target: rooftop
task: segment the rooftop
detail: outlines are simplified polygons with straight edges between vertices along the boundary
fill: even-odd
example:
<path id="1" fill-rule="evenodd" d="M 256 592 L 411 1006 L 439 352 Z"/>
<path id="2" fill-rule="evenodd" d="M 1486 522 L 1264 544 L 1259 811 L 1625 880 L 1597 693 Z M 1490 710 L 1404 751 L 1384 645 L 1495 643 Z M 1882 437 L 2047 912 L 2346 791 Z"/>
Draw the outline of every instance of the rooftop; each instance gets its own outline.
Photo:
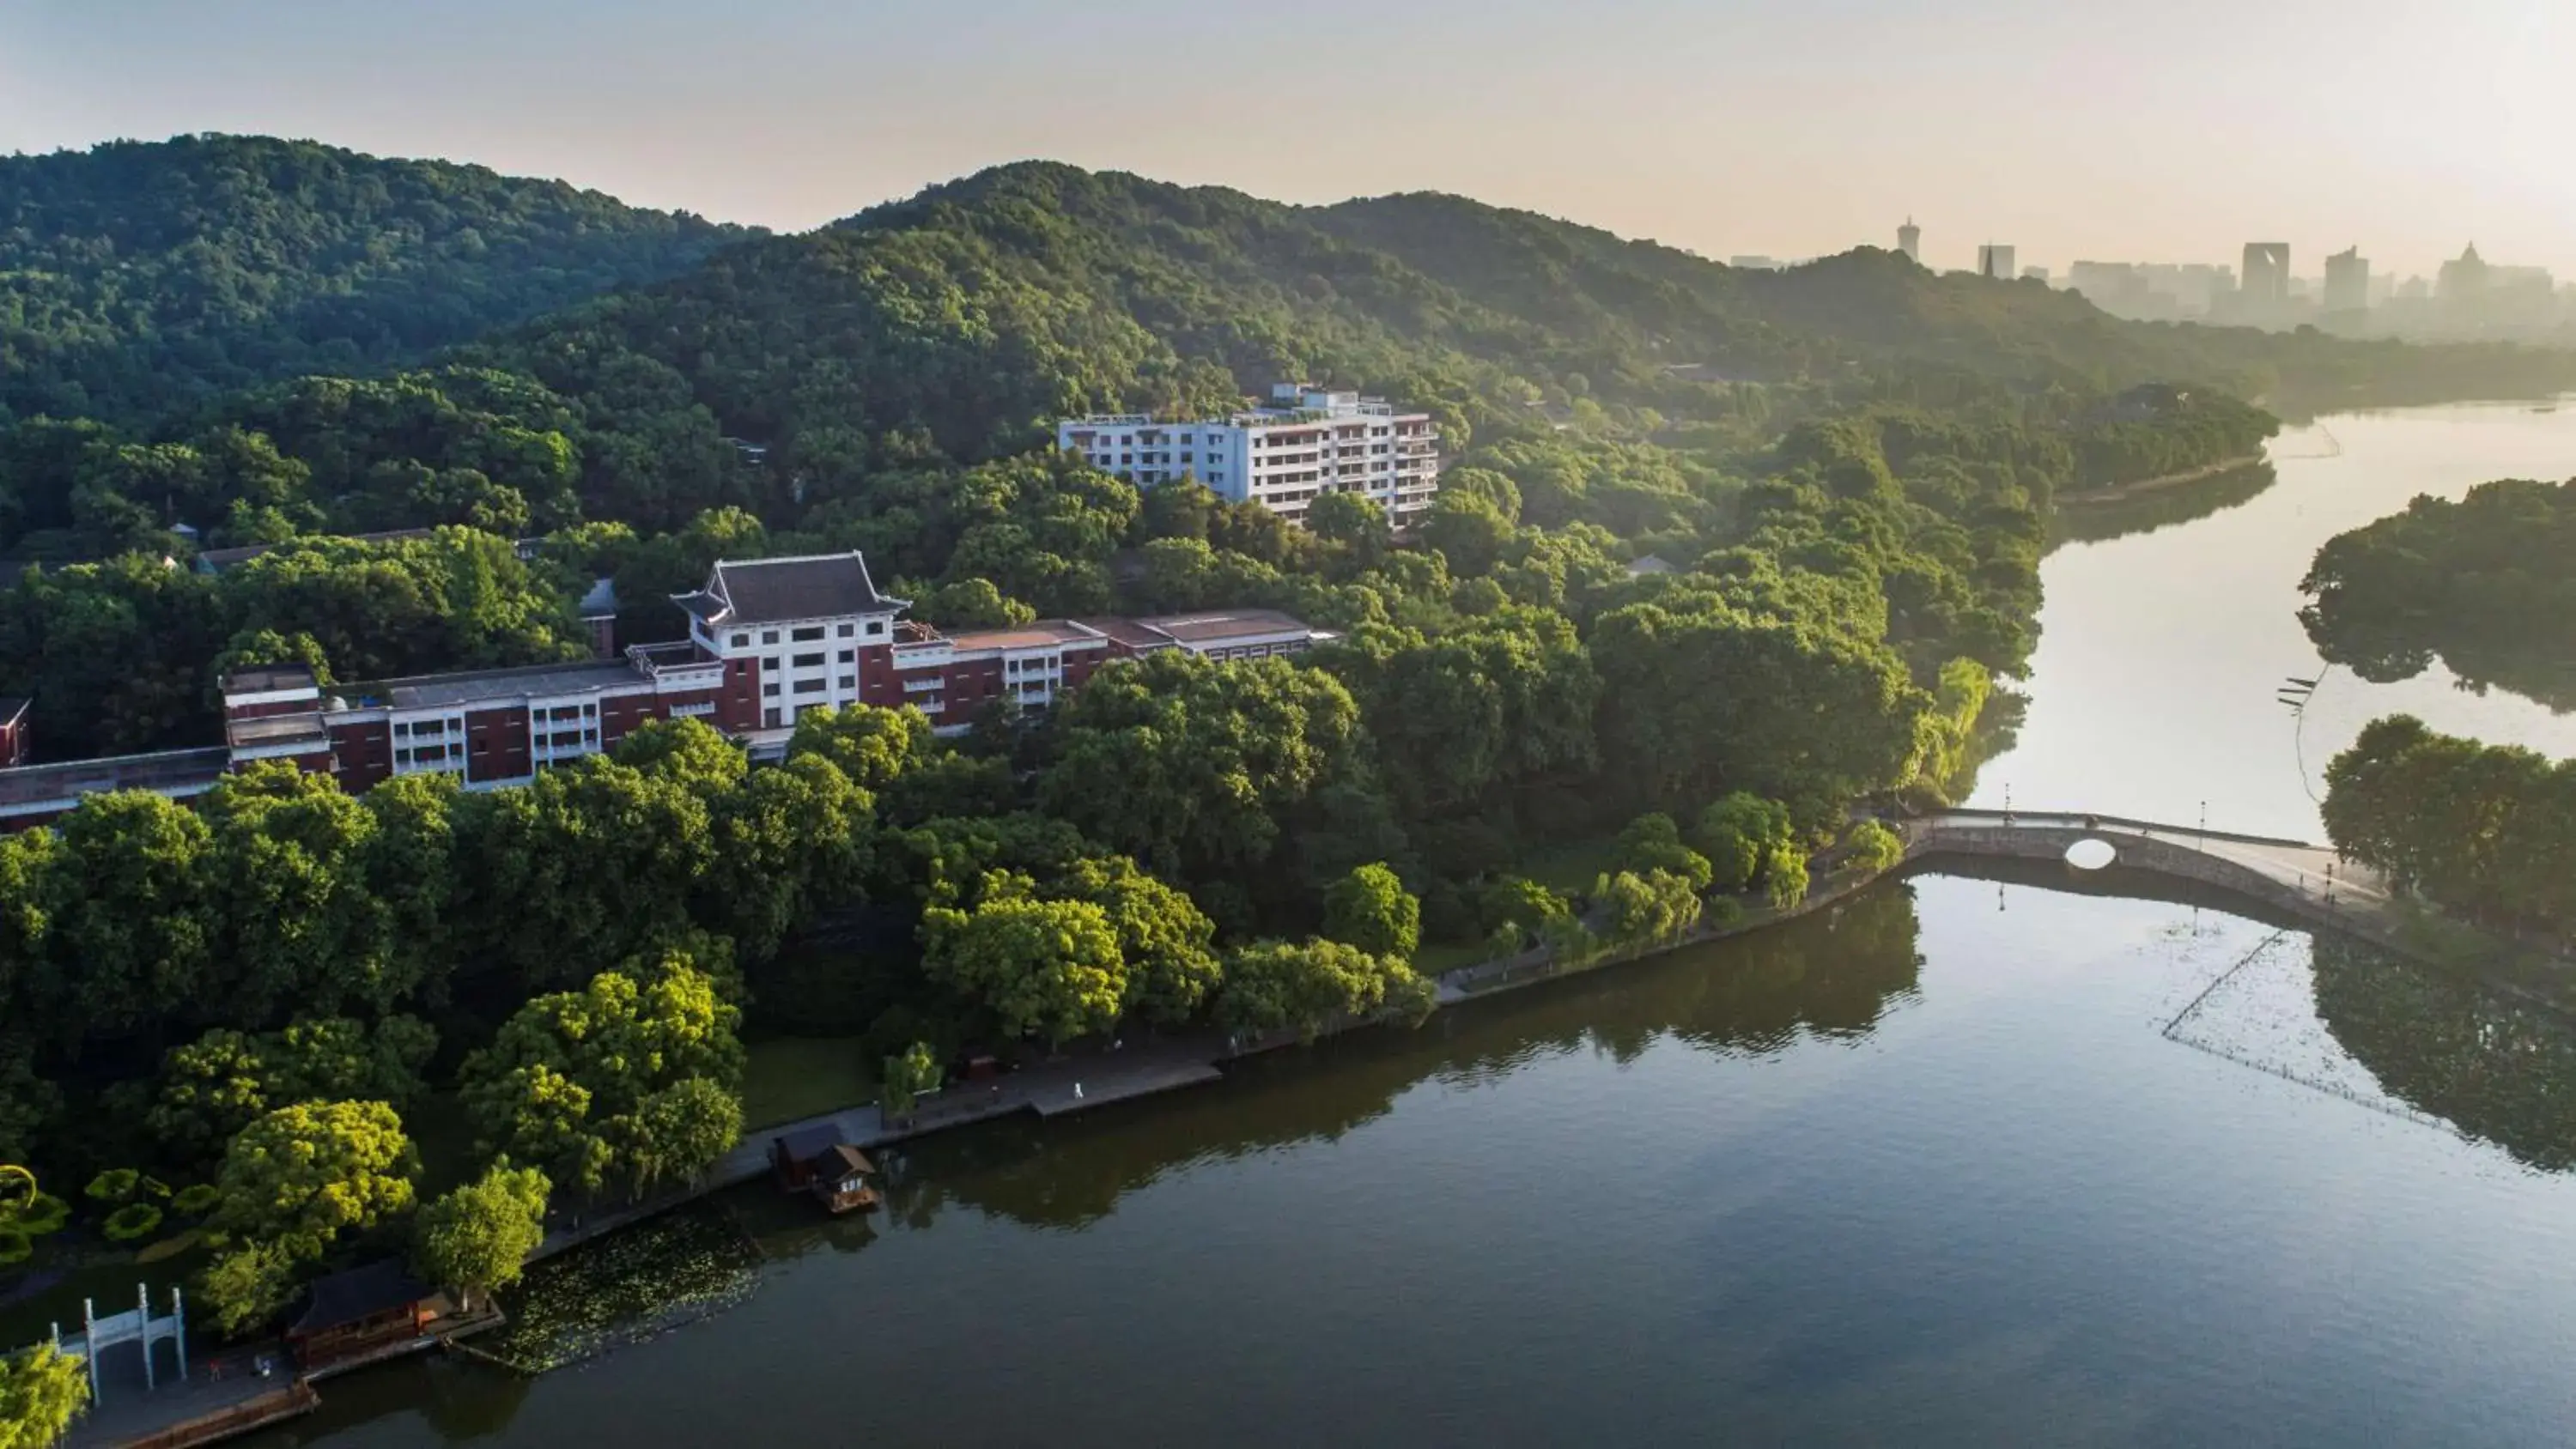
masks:
<path id="1" fill-rule="evenodd" d="M 217 747 L 26 766 L 0 771 L 0 807 L 23 807 L 71 799 L 90 793 L 122 789 L 150 789 L 174 794 L 209 787 L 225 772 L 230 760 L 229 748 Z"/>
<path id="2" fill-rule="evenodd" d="M 264 693 L 317 687 L 317 679 L 312 667 L 301 664 L 271 664 L 237 668 L 224 675 L 220 686 L 226 694 Z"/>
<path id="3" fill-rule="evenodd" d="M 637 684 L 642 678 L 634 664 L 623 660 L 586 660 L 573 662 L 454 673 L 361 683 L 335 688 L 332 693 L 349 705 L 416 709 L 484 703 L 513 696 L 551 697 Z"/>
<path id="4" fill-rule="evenodd" d="M 710 625 L 762 624 L 841 616 L 903 607 L 903 601 L 890 599 L 876 590 L 861 554 L 855 552 L 746 561 L 720 561 L 715 565 L 705 590 L 675 597 L 681 607 Z"/>
<path id="5" fill-rule="evenodd" d="M 385 1259 L 322 1277 L 310 1284 L 308 1305 L 286 1331 L 291 1336 L 305 1336 L 409 1306 L 434 1295 L 435 1289 L 415 1278 L 398 1259 Z"/>
<path id="6" fill-rule="evenodd" d="M 1134 620 L 1137 627 L 1157 633 L 1169 641 L 1185 644 L 1201 644 L 1284 633 L 1309 633 L 1309 626 L 1303 621 L 1281 611 L 1268 609 L 1247 609 Z"/>
<path id="7" fill-rule="evenodd" d="M 950 642 L 959 650 L 1012 650 L 1100 642 L 1102 634 L 1073 621 L 1052 618 L 1005 628 L 965 631 L 949 636 Z"/>
<path id="8" fill-rule="evenodd" d="M 229 745 L 236 748 L 307 740 L 326 746 L 329 737 L 318 713 L 308 711 L 289 714 L 226 721 L 226 734 Z"/>
<path id="9" fill-rule="evenodd" d="M 1128 618 L 1103 616 L 1082 620 L 1083 626 L 1129 649 L 1143 650 L 1171 646 L 1171 639 Z"/>

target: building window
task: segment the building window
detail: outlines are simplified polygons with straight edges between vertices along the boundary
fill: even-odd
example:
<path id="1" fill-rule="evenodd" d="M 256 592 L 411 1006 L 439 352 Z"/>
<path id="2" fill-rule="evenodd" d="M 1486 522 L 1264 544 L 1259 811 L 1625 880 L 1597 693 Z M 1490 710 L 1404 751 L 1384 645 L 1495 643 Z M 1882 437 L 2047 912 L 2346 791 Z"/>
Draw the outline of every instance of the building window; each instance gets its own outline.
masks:
<path id="1" fill-rule="evenodd" d="M 778 728 L 781 723 L 781 710 L 776 707 L 770 707 L 764 710 L 764 727 L 771 728 Z"/>
<path id="2" fill-rule="evenodd" d="M 855 675 L 841 675 L 838 681 L 839 689 L 853 691 L 857 688 L 857 680 Z"/>
<path id="3" fill-rule="evenodd" d="M 775 644 L 779 642 L 779 632 L 775 630 L 767 630 L 762 632 L 762 644 Z"/>
<path id="4" fill-rule="evenodd" d="M 750 640 L 748 633 L 736 633 L 731 636 L 731 645 L 738 648 L 749 646 Z"/>
<path id="5" fill-rule="evenodd" d="M 778 697 L 781 693 L 781 686 L 776 682 L 770 682 L 763 685 L 763 697 Z"/>
<path id="6" fill-rule="evenodd" d="M 879 638 L 884 635 L 886 628 L 886 621 L 882 619 L 871 619 L 867 625 L 867 638 Z"/>
<path id="7" fill-rule="evenodd" d="M 782 666 L 782 658 L 773 656 L 761 660 L 762 667 L 765 672 L 774 674 L 780 671 Z"/>
<path id="8" fill-rule="evenodd" d="M 837 631 L 838 637 L 846 638 L 853 637 L 856 631 L 856 625 L 845 623 L 838 626 Z"/>
<path id="9" fill-rule="evenodd" d="M 796 642 L 808 642 L 825 638 L 825 626 L 806 626 L 793 629 L 790 637 Z"/>
<path id="10" fill-rule="evenodd" d="M 825 655 L 820 652 L 794 655 L 791 662 L 796 669 L 805 669 L 819 667 L 825 663 Z"/>
<path id="11" fill-rule="evenodd" d="M 796 693 L 800 695 L 820 693 L 826 688 L 826 681 L 820 679 L 798 680 L 794 687 Z"/>
<path id="12" fill-rule="evenodd" d="M 850 664 L 855 662 L 855 650 L 843 650 L 838 652 L 838 662 L 842 664 Z"/>

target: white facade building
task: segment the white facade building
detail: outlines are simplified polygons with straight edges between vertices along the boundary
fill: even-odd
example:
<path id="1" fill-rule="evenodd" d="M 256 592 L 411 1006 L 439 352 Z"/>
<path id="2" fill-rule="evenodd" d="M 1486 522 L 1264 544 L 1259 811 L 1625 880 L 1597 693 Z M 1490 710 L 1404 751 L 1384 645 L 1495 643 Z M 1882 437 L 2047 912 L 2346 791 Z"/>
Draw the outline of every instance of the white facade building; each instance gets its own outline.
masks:
<path id="1" fill-rule="evenodd" d="M 1291 520 L 1301 520 L 1313 498 L 1335 492 L 1360 494 L 1379 504 L 1399 525 L 1426 511 L 1438 489 L 1438 435 L 1427 413 L 1401 413 L 1380 399 L 1283 383 L 1273 389 L 1272 404 L 1219 419 L 1168 423 L 1143 415 L 1101 415 L 1059 421 L 1058 447 L 1142 488 L 1193 477 L 1229 502 L 1253 501 Z"/>

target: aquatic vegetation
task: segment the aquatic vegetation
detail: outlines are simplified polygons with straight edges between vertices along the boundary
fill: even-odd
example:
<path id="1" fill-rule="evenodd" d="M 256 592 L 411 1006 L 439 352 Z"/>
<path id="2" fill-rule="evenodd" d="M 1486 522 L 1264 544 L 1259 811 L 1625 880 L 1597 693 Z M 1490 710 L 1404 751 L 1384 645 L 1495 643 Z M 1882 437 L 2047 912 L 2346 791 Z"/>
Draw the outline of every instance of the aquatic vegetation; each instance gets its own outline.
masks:
<path id="1" fill-rule="evenodd" d="M 720 1313 L 747 1301 L 758 1285 L 758 1252 L 720 1208 L 700 1203 L 639 1223 L 529 1269 L 517 1290 L 505 1296 L 510 1325 L 480 1347 L 528 1374 L 569 1366 Z"/>

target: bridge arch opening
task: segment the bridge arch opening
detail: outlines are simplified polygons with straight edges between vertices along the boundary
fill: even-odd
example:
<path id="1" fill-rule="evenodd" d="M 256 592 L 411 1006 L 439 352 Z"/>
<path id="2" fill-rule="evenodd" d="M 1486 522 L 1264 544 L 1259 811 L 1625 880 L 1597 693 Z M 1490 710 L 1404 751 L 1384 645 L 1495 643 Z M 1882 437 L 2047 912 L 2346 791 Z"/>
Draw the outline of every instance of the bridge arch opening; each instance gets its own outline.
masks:
<path id="1" fill-rule="evenodd" d="M 2089 837 L 2073 843 L 2065 853 L 2066 864 L 2080 871 L 2094 871 L 2106 868 L 2117 861 L 2117 851 L 2108 841 Z"/>

